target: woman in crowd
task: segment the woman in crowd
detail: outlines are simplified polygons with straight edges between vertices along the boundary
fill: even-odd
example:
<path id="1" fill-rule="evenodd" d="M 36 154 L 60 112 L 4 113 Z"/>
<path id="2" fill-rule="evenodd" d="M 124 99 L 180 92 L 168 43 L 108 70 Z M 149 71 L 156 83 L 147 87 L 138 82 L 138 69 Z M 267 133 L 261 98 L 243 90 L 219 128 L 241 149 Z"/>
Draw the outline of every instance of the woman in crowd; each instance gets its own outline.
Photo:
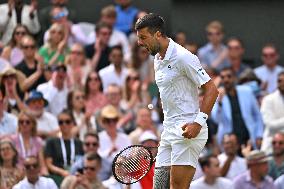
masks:
<path id="1" fill-rule="evenodd" d="M 39 157 L 40 162 L 41 172 L 42 175 L 46 175 L 48 174 L 46 166 L 44 161 L 42 147 L 43 149 L 43 142 L 40 137 L 37 136 L 37 123 L 35 119 L 30 115 L 23 111 L 18 115 L 18 133 L 15 135 L 11 136 L 12 141 L 16 148 L 18 152 L 18 157 L 19 163 L 22 167 L 24 161 L 26 157 L 30 156 L 34 156 Z"/>
<path id="2" fill-rule="evenodd" d="M 70 81 L 70 85 L 74 88 L 83 88 L 83 86 L 86 81 L 88 73 L 92 70 L 91 61 L 87 61 L 87 58 L 86 60 L 84 49 L 82 45 L 78 43 L 76 43 L 71 47 L 70 52 L 71 53 L 67 56 L 66 61 L 67 69 L 67 73 L 69 77 Z"/>
<path id="3" fill-rule="evenodd" d="M 84 92 L 78 89 L 76 89 L 74 90 L 69 92 L 67 99 L 68 110 L 71 111 L 75 121 L 77 127 L 74 127 L 73 131 L 74 135 L 75 135 L 79 134 L 79 138 L 83 141 L 85 133 L 89 132 L 90 131 L 96 131 L 95 117 L 90 114 L 85 112 L 85 97 Z"/>
<path id="4" fill-rule="evenodd" d="M 14 69 L 14 68 L 9 65 L 5 68 L 4 69 L 0 75 L 0 87 L 3 95 L 4 95 L 8 102 L 7 107 L 8 112 L 15 113 L 13 114 L 18 114 L 20 110 L 24 108 L 24 104 L 23 104 L 22 100 L 24 97 L 24 92 L 27 88 L 25 83 L 26 79 L 26 78 L 23 73 Z"/>
<path id="5" fill-rule="evenodd" d="M 28 28 L 26 26 L 19 24 L 15 27 L 15 28 L 12 35 L 12 38 L 7 46 L 5 46 L 1 55 L 4 58 L 10 62 L 12 66 L 16 66 L 18 64 L 24 59 L 24 55 L 21 49 L 21 40 L 24 35 L 29 34 Z"/>
<path id="6" fill-rule="evenodd" d="M 122 102 L 125 109 L 132 109 L 136 110 L 141 104 L 148 105 L 150 102 L 150 97 L 148 91 L 148 86 L 145 82 L 143 85 L 140 79 L 139 74 L 138 72 L 134 70 L 130 70 L 126 79 L 124 89 L 124 96 Z"/>
<path id="7" fill-rule="evenodd" d="M 82 142 L 78 139 L 73 136 L 72 130 L 75 126 L 75 122 L 73 117 L 71 113 L 67 110 L 63 110 L 58 116 L 58 122 L 61 132 L 61 137 L 48 139 L 45 146 L 44 152 L 46 164 L 50 174 L 50 177 L 53 178 L 57 185 L 60 186 L 61 182 L 62 182 L 63 178 L 69 175 L 69 170 L 71 166 L 76 160 L 77 157 L 83 155 L 83 151 Z"/>
<path id="8" fill-rule="evenodd" d="M 17 167 L 18 155 L 16 148 L 13 146 L 12 142 L 11 142 L 7 140 L 2 140 L 0 143 L 0 188 L 9 189 L 10 189 L 24 177 L 24 172 L 23 172 L 21 167 Z"/>
<path id="9" fill-rule="evenodd" d="M 67 41 L 67 38 L 65 34 L 65 30 L 63 26 L 63 25 L 57 23 L 53 23 L 49 30 L 50 35 L 47 43 L 39 49 L 39 53 L 44 59 L 44 63 L 50 66 L 54 64 L 63 63 L 64 63 L 65 57 L 65 56 L 67 53 L 66 45 Z"/>
<path id="10" fill-rule="evenodd" d="M 85 85 L 86 104 L 86 112 L 91 114 L 96 112 L 107 104 L 107 99 L 105 95 L 103 93 L 102 83 L 100 78 L 97 72 L 93 71 L 91 72 L 90 72 L 87 78 Z"/>

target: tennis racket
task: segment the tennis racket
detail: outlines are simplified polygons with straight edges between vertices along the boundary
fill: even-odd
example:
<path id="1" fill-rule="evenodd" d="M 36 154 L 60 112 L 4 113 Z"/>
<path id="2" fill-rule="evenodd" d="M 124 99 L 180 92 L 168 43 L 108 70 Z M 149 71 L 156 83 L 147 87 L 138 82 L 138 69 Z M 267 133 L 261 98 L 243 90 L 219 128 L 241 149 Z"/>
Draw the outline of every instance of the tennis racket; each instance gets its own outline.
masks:
<path id="1" fill-rule="evenodd" d="M 118 153 L 115 157 L 112 164 L 112 168 L 113 174 L 116 180 L 121 183 L 129 185 L 139 181 L 140 180 L 148 173 L 152 166 L 155 161 L 155 158 L 151 152 L 151 149 L 156 149 L 159 147 L 148 147 L 141 145 L 132 145 L 125 148 Z"/>

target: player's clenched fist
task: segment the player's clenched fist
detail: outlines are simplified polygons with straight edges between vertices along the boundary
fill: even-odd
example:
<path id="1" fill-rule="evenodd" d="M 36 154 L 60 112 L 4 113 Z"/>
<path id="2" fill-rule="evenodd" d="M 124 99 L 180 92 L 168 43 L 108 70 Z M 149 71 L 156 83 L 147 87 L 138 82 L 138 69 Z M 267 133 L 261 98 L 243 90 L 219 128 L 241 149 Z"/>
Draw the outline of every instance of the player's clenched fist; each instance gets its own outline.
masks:
<path id="1" fill-rule="evenodd" d="M 183 126 L 182 125 L 182 130 L 184 131 L 182 135 L 183 136 L 186 138 L 191 139 L 191 138 L 195 138 L 199 133 L 202 127 L 202 126 L 197 123 L 193 122 L 195 123 L 190 123 L 190 124 L 188 123 Z"/>

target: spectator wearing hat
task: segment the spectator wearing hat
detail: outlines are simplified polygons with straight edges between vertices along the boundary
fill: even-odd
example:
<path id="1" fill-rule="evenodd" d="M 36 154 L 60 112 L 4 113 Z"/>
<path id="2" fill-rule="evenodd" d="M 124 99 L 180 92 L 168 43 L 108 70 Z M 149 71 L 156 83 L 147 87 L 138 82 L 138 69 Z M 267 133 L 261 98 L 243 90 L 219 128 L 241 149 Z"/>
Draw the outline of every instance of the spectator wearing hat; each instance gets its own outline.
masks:
<path id="1" fill-rule="evenodd" d="M 234 188 L 237 189 L 275 189 L 275 187 L 272 178 L 267 175 L 268 171 L 268 161 L 269 159 L 265 152 L 258 150 L 254 150 L 250 152 L 246 158 L 248 167 L 248 170 L 234 179 Z"/>
<path id="2" fill-rule="evenodd" d="M 117 125 L 119 118 L 119 113 L 117 109 L 113 106 L 111 105 L 107 105 L 102 109 L 101 114 L 101 123 L 102 127 L 106 130 L 100 132 L 99 135 L 99 140 L 100 146 L 98 152 L 101 156 L 106 158 L 111 161 L 112 161 L 115 156 L 119 151 L 128 146 L 131 145 L 131 142 L 127 135 L 123 133 L 117 131 Z"/>
<path id="3" fill-rule="evenodd" d="M 219 188 L 226 189 L 231 189 L 233 188 L 233 184 L 229 179 L 222 177 L 221 176 L 221 169 L 219 165 L 219 161 L 218 158 L 212 155 L 207 155 L 199 159 L 199 163 L 201 167 L 204 174 L 205 175 L 201 177 L 191 183 L 190 189 L 221 189 Z"/>
<path id="4" fill-rule="evenodd" d="M 272 177 L 274 180 L 278 178 L 280 176 L 284 174 L 284 133 L 282 132 L 277 132 L 273 137 L 272 141 L 273 157 L 273 158 L 269 160 L 268 165 L 269 163 L 269 168 L 268 175 Z"/>
<path id="5" fill-rule="evenodd" d="M 2 91 L 0 89 L 0 139 L 10 135 L 14 133 L 16 133 L 17 129 L 17 117 L 12 114 L 11 114 L 6 111 L 5 110 L 5 99 Z"/>
<path id="6" fill-rule="evenodd" d="M 42 93 L 44 97 L 48 102 L 47 110 L 53 114 L 57 116 L 60 112 L 67 107 L 67 100 L 68 90 L 69 92 L 66 82 L 67 75 L 66 72 L 66 66 L 63 64 L 59 64 L 57 65 L 53 65 L 52 68 L 53 71 L 51 80 L 38 86 L 36 90 L 42 92 Z"/>
<path id="7" fill-rule="evenodd" d="M 59 128 L 57 120 L 55 116 L 44 109 L 48 104 L 48 101 L 44 98 L 42 93 L 38 91 L 34 90 L 30 92 L 29 96 L 26 101 L 27 107 L 27 111 L 32 115 L 35 117 L 37 124 L 37 135 L 44 139 L 49 137 L 53 137 L 57 136 L 59 132 Z"/>
<path id="8" fill-rule="evenodd" d="M 3 94 L 7 100 L 8 112 L 12 112 L 16 114 L 22 109 L 24 108 L 24 104 L 23 104 L 22 100 L 24 97 L 25 92 L 27 88 L 27 85 L 26 78 L 22 72 L 18 71 L 9 65 L 4 68 L 0 74 L 0 87 L 2 91 Z"/>

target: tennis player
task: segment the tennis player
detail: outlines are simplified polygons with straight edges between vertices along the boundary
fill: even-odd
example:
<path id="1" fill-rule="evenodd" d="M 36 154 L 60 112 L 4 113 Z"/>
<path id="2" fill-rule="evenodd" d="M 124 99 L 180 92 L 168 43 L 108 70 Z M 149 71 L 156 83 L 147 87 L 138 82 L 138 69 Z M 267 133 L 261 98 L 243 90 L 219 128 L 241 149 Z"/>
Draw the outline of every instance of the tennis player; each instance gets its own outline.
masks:
<path id="1" fill-rule="evenodd" d="M 194 174 L 198 159 L 200 153 L 204 147 L 208 137 L 208 131 L 206 121 L 217 98 L 218 92 L 213 82 L 202 67 L 198 58 L 190 52 L 166 36 L 165 31 L 165 23 L 161 16 L 154 14 L 147 14 L 136 22 L 135 27 L 138 38 L 138 44 L 144 47 L 154 56 L 155 79 L 158 86 L 163 107 L 164 119 L 163 123 L 164 127 L 156 160 L 154 180 L 154 189 L 188 189 Z M 198 87 L 205 91 L 204 98 L 200 106 L 199 104 L 198 95 Z"/>

